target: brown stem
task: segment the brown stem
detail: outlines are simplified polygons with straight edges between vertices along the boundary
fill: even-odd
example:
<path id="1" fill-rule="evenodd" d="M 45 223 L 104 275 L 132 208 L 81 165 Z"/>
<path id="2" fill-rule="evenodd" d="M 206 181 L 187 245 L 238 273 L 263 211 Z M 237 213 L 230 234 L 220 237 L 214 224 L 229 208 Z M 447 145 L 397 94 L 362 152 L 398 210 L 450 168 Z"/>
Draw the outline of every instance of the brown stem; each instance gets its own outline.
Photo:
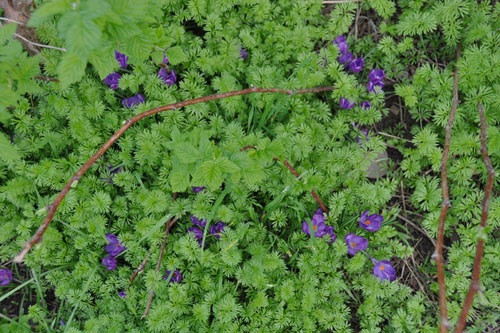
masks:
<path id="1" fill-rule="evenodd" d="M 14 262 L 20 263 L 35 244 L 39 242 L 54 216 L 54 215 L 63 199 L 72 187 L 76 185 L 78 181 L 85 173 L 114 143 L 119 138 L 123 135 L 125 131 L 138 121 L 155 114 L 166 111 L 179 109 L 190 105 L 242 95 L 254 93 L 278 93 L 291 95 L 295 94 L 314 93 L 334 90 L 334 87 L 320 87 L 308 89 L 301 89 L 296 91 L 276 88 L 259 88 L 255 87 L 246 89 L 211 95 L 197 98 L 151 109 L 126 120 L 123 126 L 114 133 L 111 137 L 75 174 L 67 183 L 53 202 L 47 207 L 48 213 L 46 217 L 38 229 L 29 241 L 25 245 L 19 254 L 14 258 Z"/>
<path id="2" fill-rule="evenodd" d="M 491 192 L 492 192 L 495 173 L 492 163 L 488 155 L 487 146 L 487 125 L 483 106 L 479 103 L 478 110 L 480 117 L 480 124 L 481 154 L 488 173 L 482 205 L 482 211 L 480 225 L 480 234 L 478 238 L 472 273 L 470 286 L 467 294 L 464 303 L 455 331 L 456 333 L 463 332 L 466 324 L 468 314 L 472 305 L 475 295 L 480 289 L 480 274 L 482 258 L 484 253 L 484 239 L 482 233 L 486 227 L 488 218 L 488 214 L 490 203 Z"/>
<path id="3" fill-rule="evenodd" d="M 165 228 L 165 233 L 160 251 L 159 256 L 156 267 L 155 272 L 158 273 L 161 267 L 161 264 L 163 256 L 165 249 L 167 237 L 172 226 L 176 223 L 178 218 L 177 217 L 173 217 L 167 221 Z M 150 291 L 147 303 L 144 314 L 143 313 L 143 318 L 147 316 L 151 307 L 154 294 L 154 288 L 152 287 Z"/>
<path id="4" fill-rule="evenodd" d="M 439 307 L 440 309 L 439 332 L 447 332 L 450 325 L 448 320 L 447 309 L 444 260 L 443 259 L 443 251 L 445 224 L 447 214 L 451 204 L 449 196 L 449 191 L 447 177 L 447 165 L 451 141 L 451 131 L 459 103 L 458 96 L 458 67 L 457 67 L 454 74 L 453 93 L 453 102 L 452 107 L 445 131 L 445 141 L 441 166 L 441 171 L 442 193 L 443 199 L 438 228 L 436 247 L 433 257 L 436 263 L 437 275 L 439 290 Z M 457 62 L 460 57 L 461 50 L 460 45 L 457 49 Z"/>
<path id="5" fill-rule="evenodd" d="M 317 193 L 313 190 L 312 189 L 311 194 L 317 202 L 322 210 L 327 214 L 329 213 L 329 212 L 326 206 L 321 199 Z M 284 165 L 286 166 L 295 177 L 300 178 L 300 175 L 287 160 L 283 160 Z M 274 159 L 277 160 L 277 158 Z"/>

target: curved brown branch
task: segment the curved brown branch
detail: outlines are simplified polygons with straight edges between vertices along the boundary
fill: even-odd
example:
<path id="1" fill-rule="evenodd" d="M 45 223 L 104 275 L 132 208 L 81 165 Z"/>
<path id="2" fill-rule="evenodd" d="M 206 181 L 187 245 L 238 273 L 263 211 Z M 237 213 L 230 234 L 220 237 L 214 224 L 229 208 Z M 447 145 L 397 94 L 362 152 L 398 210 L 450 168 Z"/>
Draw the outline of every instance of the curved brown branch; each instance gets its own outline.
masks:
<path id="1" fill-rule="evenodd" d="M 273 88 L 259 88 L 255 87 L 246 89 L 211 95 L 197 98 L 172 104 L 151 109 L 126 120 L 123 126 L 114 133 L 111 137 L 75 174 L 66 184 L 52 203 L 46 208 L 48 212 L 46 217 L 38 229 L 29 241 L 25 245 L 21 252 L 14 258 L 14 262 L 20 263 L 35 244 L 39 242 L 49 225 L 62 201 L 71 188 L 77 185 L 78 181 L 85 173 L 124 133 L 130 127 L 137 122 L 145 118 L 158 113 L 171 110 L 176 110 L 191 105 L 242 95 L 254 93 L 276 93 L 292 95 L 295 94 L 314 93 L 334 90 L 333 87 L 320 87 L 308 89 L 292 90 Z"/>
<path id="2" fill-rule="evenodd" d="M 453 102 L 452 107 L 445 131 L 445 141 L 441 166 L 441 171 L 442 193 L 443 199 L 438 228 L 436 247 L 433 257 L 436 263 L 437 275 L 439 290 L 439 307 L 440 309 L 439 332 L 447 332 L 450 325 L 448 320 L 447 309 L 445 274 L 443 254 L 444 234 L 446 217 L 451 204 L 449 196 L 449 191 L 447 177 L 447 165 L 451 141 L 451 131 L 459 103 L 458 96 L 458 68 L 456 68 L 454 73 L 453 92 Z M 460 58 L 461 49 L 459 45 L 457 50 L 456 61 Z"/>
<path id="3" fill-rule="evenodd" d="M 484 253 L 484 239 L 481 233 L 486 228 L 490 203 L 490 199 L 493 187 L 495 172 L 491 161 L 488 155 L 487 146 L 487 124 L 483 106 L 479 103 L 478 110 L 480 118 L 480 125 L 481 153 L 488 173 L 482 204 L 482 211 L 480 225 L 480 234 L 478 238 L 472 273 L 470 286 L 464 302 L 462 310 L 456 326 L 455 333 L 463 332 L 467 319 L 468 314 L 472 305 L 475 295 L 480 289 L 480 274 L 482 258 Z"/>

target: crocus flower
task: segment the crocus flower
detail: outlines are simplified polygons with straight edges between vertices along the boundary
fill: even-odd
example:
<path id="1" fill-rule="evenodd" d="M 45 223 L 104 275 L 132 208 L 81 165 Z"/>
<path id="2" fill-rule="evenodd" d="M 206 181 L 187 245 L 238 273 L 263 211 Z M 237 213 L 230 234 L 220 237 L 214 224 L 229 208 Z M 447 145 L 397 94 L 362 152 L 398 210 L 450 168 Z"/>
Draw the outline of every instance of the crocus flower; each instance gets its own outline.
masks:
<path id="1" fill-rule="evenodd" d="M 205 188 L 204 186 L 198 187 L 194 187 L 193 185 L 192 190 L 195 194 L 196 194 L 204 190 Z"/>
<path id="2" fill-rule="evenodd" d="M 384 280 L 393 281 L 396 279 L 396 272 L 390 261 L 386 260 L 383 260 L 379 261 L 375 259 L 371 258 L 374 265 L 373 274 L 382 281 Z"/>
<path id="3" fill-rule="evenodd" d="M 324 222 L 324 218 L 323 213 L 321 209 L 318 209 L 313 216 L 311 221 L 311 225 L 314 232 L 314 236 L 319 238 L 323 237 L 326 233 L 326 226 Z M 307 234 L 311 236 L 311 232 L 309 224 L 306 220 L 302 224 L 302 231 Z"/>
<path id="4" fill-rule="evenodd" d="M 177 79 L 177 77 L 175 72 L 172 68 L 172 70 L 161 67 L 158 73 L 158 77 L 166 84 L 169 86 L 170 86 L 174 85 Z"/>
<path id="5" fill-rule="evenodd" d="M 0 271 L 0 286 L 5 286 L 9 284 L 11 282 L 12 278 L 12 273 L 9 269 L 3 268 L 1 268 Z"/>
<path id="6" fill-rule="evenodd" d="M 352 60 L 353 58 L 353 54 L 350 52 L 344 52 L 346 53 L 341 53 L 341 55 L 337 58 L 338 62 L 344 65 L 348 65 Z"/>
<path id="7" fill-rule="evenodd" d="M 368 241 L 364 238 L 360 236 L 358 236 L 352 233 L 350 233 L 344 237 L 347 245 L 348 250 L 348 254 L 353 255 L 355 255 L 358 251 L 366 249 L 368 245 Z"/>
<path id="8" fill-rule="evenodd" d="M 197 226 L 201 228 L 205 228 L 207 221 L 203 219 L 199 219 L 193 215 L 191 215 L 190 218 L 192 222 L 195 226 Z"/>
<path id="9" fill-rule="evenodd" d="M 333 226 L 327 226 L 329 225 L 325 226 L 325 235 L 330 235 L 330 241 L 328 241 L 329 244 L 333 243 L 336 240 L 337 236 L 335 235 Z"/>
<path id="10" fill-rule="evenodd" d="M 367 110 L 371 108 L 371 103 L 368 101 L 364 101 L 360 103 L 359 106 L 365 110 Z"/>
<path id="11" fill-rule="evenodd" d="M 144 102 L 145 100 L 143 95 L 139 93 L 131 97 L 123 99 L 122 101 L 122 105 L 127 108 L 130 108 L 136 105 L 138 105 Z"/>
<path id="12" fill-rule="evenodd" d="M 368 231 L 373 232 L 377 231 L 379 230 L 384 219 L 383 216 L 376 214 L 369 215 L 368 216 L 369 212 L 367 209 L 366 211 L 364 211 L 360 217 L 359 222 L 359 226 Z"/>
<path id="13" fill-rule="evenodd" d="M 107 270 L 115 270 L 117 266 L 117 262 L 114 256 L 107 256 L 102 259 L 102 263 L 104 267 L 106 267 Z"/>
<path id="14" fill-rule="evenodd" d="M 339 52 L 342 54 L 344 54 L 348 52 L 348 46 L 346 38 L 343 36 L 341 35 L 337 37 L 333 42 L 339 48 Z"/>
<path id="15" fill-rule="evenodd" d="M 115 72 L 110 74 L 102 81 L 106 84 L 113 90 L 117 90 L 119 86 L 119 81 L 121 77 L 121 76 L 119 73 Z"/>
<path id="16" fill-rule="evenodd" d="M 119 291 L 118 294 L 121 298 L 126 298 L 126 296 L 127 296 L 125 291 Z"/>
<path id="17" fill-rule="evenodd" d="M 219 239 L 220 237 L 220 233 L 223 232 L 226 225 L 222 222 L 220 221 L 214 225 L 210 226 L 209 231 L 211 235 L 215 236 L 215 238 Z"/>
<path id="18" fill-rule="evenodd" d="M 349 67 L 350 71 L 356 73 L 362 71 L 362 70 L 364 66 L 364 61 L 362 57 L 359 57 L 354 59 L 349 63 Z"/>
<path id="19" fill-rule="evenodd" d="M 111 234 L 107 233 L 106 235 L 107 241 L 108 239 L 108 244 L 105 248 L 105 249 L 111 257 L 115 257 L 117 256 L 127 248 L 120 242 L 119 241 L 116 235 Z"/>
<path id="20" fill-rule="evenodd" d="M 115 58 L 119 64 L 121 66 L 119 67 L 126 68 L 128 65 L 128 56 L 125 55 L 117 51 L 115 51 Z"/>
<path id="21" fill-rule="evenodd" d="M 383 70 L 381 69 L 372 69 L 369 74 L 369 80 L 374 84 L 382 83 L 382 87 L 385 74 Z"/>
<path id="22" fill-rule="evenodd" d="M 187 233 L 190 234 L 192 234 L 198 242 L 201 247 L 203 236 L 203 231 L 196 227 L 191 227 L 187 229 Z"/>
<path id="23" fill-rule="evenodd" d="M 346 109 L 350 109 L 354 107 L 355 105 L 355 103 L 354 102 L 350 102 L 347 98 L 341 97 L 340 96 L 339 103 L 340 108 Z"/>
<path id="24" fill-rule="evenodd" d="M 375 82 L 369 81 L 367 84 L 367 91 L 370 92 L 375 92 L 376 90 L 375 86 L 376 87 L 380 87 L 380 89 L 383 89 L 384 85 L 383 82 Z"/>
<path id="25" fill-rule="evenodd" d="M 242 48 L 240 48 L 240 56 L 243 60 L 247 60 L 246 59 L 248 56 L 248 51 L 246 49 Z"/>
<path id="26" fill-rule="evenodd" d="M 166 280 L 171 273 L 172 273 L 172 275 L 169 282 L 180 283 L 182 280 L 182 275 L 178 269 L 177 269 L 173 272 L 173 274 L 171 270 L 167 270 L 165 275 L 163 279 Z"/>

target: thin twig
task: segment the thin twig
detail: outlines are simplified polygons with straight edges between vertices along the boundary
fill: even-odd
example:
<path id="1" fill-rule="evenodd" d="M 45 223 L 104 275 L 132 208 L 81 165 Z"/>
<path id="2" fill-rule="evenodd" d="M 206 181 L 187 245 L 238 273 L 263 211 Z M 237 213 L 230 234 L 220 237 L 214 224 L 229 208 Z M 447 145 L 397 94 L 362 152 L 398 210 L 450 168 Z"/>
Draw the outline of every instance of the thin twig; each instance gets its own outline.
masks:
<path id="1" fill-rule="evenodd" d="M 398 213 L 398 218 L 404 221 L 412 226 L 416 229 L 420 231 L 427 239 L 431 241 L 431 242 L 436 248 L 436 241 L 421 227 L 410 220 L 399 214 Z"/>
<path id="2" fill-rule="evenodd" d="M 141 263 L 135 271 L 134 271 L 129 280 L 129 284 L 132 284 L 134 281 L 139 272 L 143 271 L 149 259 L 149 254 Z"/>
<path id="3" fill-rule="evenodd" d="M 322 210 L 327 214 L 329 213 L 328 209 L 319 196 L 315 191 L 316 190 L 312 190 L 311 193 L 311 194 L 317 202 Z M 284 165 L 285 165 L 296 178 L 300 178 L 301 175 L 299 174 L 287 160 L 283 160 Z M 277 160 L 277 158 L 274 159 Z"/>
<path id="4" fill-rule="evenodd" d="M 437 275 L 439 291 L 439 305 L 440 309 L 439 332 L 447 332 L 450 325 L 448 320 L 447 309 L 445 274 L 443 254 L 443 249 L 445 224 L 447 213 L 451 204 L 449 196 L 449 192 L 447 176 L 447 165 L 451 141 L 451 131 L 459 103 L 458 96 L 458 67 L 454 71 L 453 94 L 453 102 L 450 114 L 445 131 L 445 141 L 441 166 L 441 171 L 442 193 L 443 199 L 438 228 L 436 248 L 433 257 L 436 263 Z M 457 50 L 456 61 L 460 58 L 461 49 L 459 45 Z"/>
<path id="5" fill-rule="evenodd" d="M 15 20 L 3 17 L 0 17 L 1 22 L 2 21 L 6 21 L 12 23 L 14 23 L 20 25 L 24 25 L 23 23 Z"/>
<path id="6" fill-rule="evenodd" d="M 165 232 L 157 263 L 155 270 L 156 273 L 158 273 L 161 267 L 161 264 L 166 245 L 167 237 L 172 226 L 176 223 L 178 218 L 174 217 L 170 219 L 166 222 L 165 228 Z M 154 290 L 153 286 L 150 290 L 150 291 L 147 303 L 144 314 L 143 313 L 143 318 L 147 316 L 151 307 L 154 294 Z"/>
<path id="7" fill-rule="evenodd" d="M 474 260 L 470 286 L 467 294 L 464 303 L 455 331 L 456 333 L 463 332 L 467 319 L 468 314 L 472 305 L 475 295 L 480 289 L 480 276 L 481 264 L 484 252 L 484 246 L 485 240 L 482 234 L 487 226 L 488 214 L 490 203 L 490 198 L 493 187 L 495 172 L 491 161 L 488 155 L 487 146 L 487 124 L 483 106 L 479 103 L 478 110 L 480 118 L 480 132 L 481 146 L 480 148 L 484 163 L 488 173 L 482 204 L 482 210 L 479 235 L 476 247 L 476 251 Z"/>
<path id="8" fill-rule="evenodd" d="M 278 93 L 291 95 L 295 94 L 314 93 L 329 91 L 333 90 L 333 87 L 320 87 L 308 89 L 301 89 L 296 91 L 276 88 L 260 88 L 254 87 L 245 89 L 206 96 L 179 102 L 151 109 L 126 120 L 121 128 L 116 131 L 111 137 L 74 175 L 66 184 L 52 203 L 46 207 L 47 213 L 46 217 L 38 229 L 29 241 L 25 245 L 19 254 L 14 258 L 14 262 L 20 263 L 32 248 L 36 244 L 40 241 L 53 218 L 61 202 L 72 187 L 76 186 L 79 180 L 94 163 L 124 134 L 124 132 L 137 122 L 145 118 L 158 113 L 170 110 L 176 110 L 191 105 L 242 95 L 254 93 Z"/>
<path id="9" fill-rule="evenodd" d="M 49 49 L 53 49 L 65 52 L 68 51 L 64 48 L 61 48 L 49 45 L 42 44 L 34 42 L 31 41 L 24 37 L 19 34 L 15 33 L 14 36 L 32 45 L 40 47 Z"/>

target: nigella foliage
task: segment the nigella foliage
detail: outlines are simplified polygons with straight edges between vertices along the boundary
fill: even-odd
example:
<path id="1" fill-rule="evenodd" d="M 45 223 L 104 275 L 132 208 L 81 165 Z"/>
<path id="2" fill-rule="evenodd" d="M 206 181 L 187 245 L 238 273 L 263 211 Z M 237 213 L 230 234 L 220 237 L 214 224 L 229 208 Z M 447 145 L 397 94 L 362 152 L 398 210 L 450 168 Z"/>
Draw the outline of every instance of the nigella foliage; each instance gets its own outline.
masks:
<path id="1" fill-rule="evenodd" d="M 63 1 L 43 1 L 31 20 L 45 42 L 68 49 L 66 53 L 46 49 L 41 57 L 27 57 L 12 36 L 16 27 L 7 24 L 0 28 L 0 91 L 7 92 L 0 101 L 0 209 L 1 215 L 0 252 L 3 288 L 11 288 L 25 278 L 15 268 L 4 265 L 31 235 L 57 191 L 126 119 L 147 108 L 201 96 L 254 86 L 295 89 L 333 84 L 337 90 L 330 94 L 290 96 L 256 95 L 235 97 L 163 113 L 134 125 L 68 193 L 40 245 L 31 252 L 27 263 L 40 280 L 40 288 L 55 289 L 54 295 L 66 301 L 59 312 L 65 328 L 99 331 L 355 331 L 360 330 L 433 331 L 435 310 L 424 294 L 405 285 L 405 277 L 391 283 L 379 283 L 379 277 L 391 281 L 413 249 L 400 240 L 399 207 L 389 204 L 398 191 L 412 191 L 404 201 L 424 216 L 422 226 L 433 236 L 440 201 L 438 175 L 443 133 L 449 111 L 452 87 L 451 66 L 443 69 L 450 57 L 450 48 L 435 46 L 442 38 L 430 34 L 439 30 L 451 45 L 464 38 L 464 56 L 459 63 L 464 114 L 458 114 L 451 150 L 458 162 L 449 170 L 457 210 L 451 212 L 450 228 L 466 245 L 450 246 L 450 272 L 465 272 L 469 267 L 481 194 L 482 164 L 479 160 L 475 108 L 480 101 L 490 113 L 490 150 L 496 167 L 499 161 L 496 103 L 498 72 L 498 34 L 490 20 L 490 5 L 441 1 L 437 6 L 401 1 L 402 16 L 389 19 L 395 13 L 395 1 L 373 0 L 362 6 L 370 6 L 385 19 L 377 33 L 357 39 L 350 32 L 358 4 L 337 4 L 326 16 L 320 1 L 168 1 L 106 1 L 88 0 L 69 5 Z M 401 151 L 401 169 L 392 161 L 386 179 L 367 179 L 367 170 L 388 145 Z M 484 279 L 486 310 L 496 303 L 495 280 L 500 264 L 494 250 L 487 248 Z M 324 238 L 305 235 L 301 225 L 319 207 L 310 191 L 315 190 L 331 212 L 324 215 Z M 164 236 L 164 225 L 173 215 L 179 218 L 167 238 L 166 254 L 158 274 L 152 268 Z M 38 306 L 22 317 L 41 330 L 55 322 Z M 409 124 L 400 124 L 383 132 L 376 122 L 399 111 Z M 449 278 L 451 296 L 463 294 L 463 274 Z M 156 292 L 148 318 L 139 320 L 151 287 Z M 388 111 L 385 91 L 402 98 L 399 109 Z M 130 286 L 129 277 L 148 255 L 151 260 Z M 492 200 L 493 225 L 499 225 L 499 200 Z M 191 214 L 206 223 L 190 235 Z M 369 240 L 368 251 L 376 262 L 350 248 L 364 248 L 363 239 Z M 32 77 L 41 74 L 61 80 L 37 83 Z M 331 42 L 342 35 L 349 50 L 340 49 Z M 338 59 L 342 50 L 352 53 L 353 59 Z M 300 177 L 293 175 L 282 160 L 295 167 Z M 379 265 L 389 259 L 395 272 Z M 474 314 L 486 322 L 489 316 L 479 311 Z M 364 231 L 376 221 L 375 233 Z M 369 213 L 383 214 L 384 222 Z M 436 57 L 438 64 L 422 63 Z M 452 22 L 459 17 L 462 27 Z"/>

